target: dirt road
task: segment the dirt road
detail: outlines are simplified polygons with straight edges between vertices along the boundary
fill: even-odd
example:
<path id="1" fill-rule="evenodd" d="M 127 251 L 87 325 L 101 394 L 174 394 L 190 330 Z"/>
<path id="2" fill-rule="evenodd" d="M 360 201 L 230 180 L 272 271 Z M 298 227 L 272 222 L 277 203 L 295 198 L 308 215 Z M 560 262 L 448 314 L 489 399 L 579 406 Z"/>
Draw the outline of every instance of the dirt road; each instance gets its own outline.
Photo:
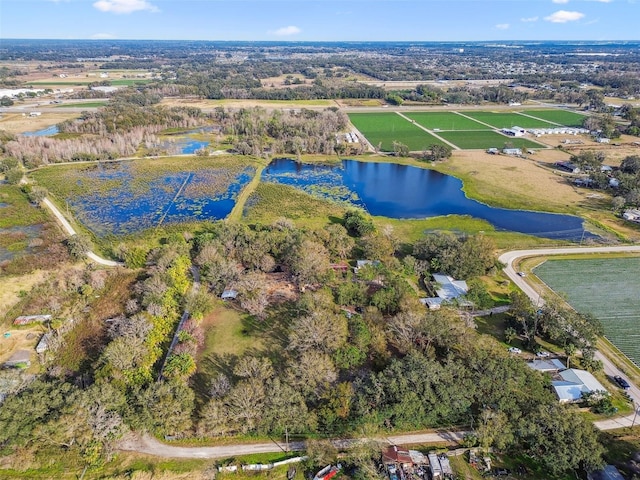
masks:
<path id="1" fill-rule="evenodd" d="M 72 236 L 78 234 L 75 230 L 65 218 L 55 205 L 47 198 L 45 198 L 42 203 L 51 211 L 60 223 L 69 236 Z M 89 250 L 86 254 L 88 258 L 97 263 L 106 266 L 111 267 L 122 266 L 123 264 L 119 262 L 112 261 L 101 257 Z"/>
<path id="2" fill-rule="evenodd" d="M 283 442 L 256 443 L 205 447 L 182 447 L 169 445 L 147 435 L 140 436 L 131 435 L 120 442 L 119 450 L 132 451 L 168 458 L 207 458 L 211 459 L 226 458 L 258 453 L 287 452 L 287 445 Z M 407 434 L 376 438 L 372 439 L 382 443 L 398 445 L 415 444 L 430 444 L 446 442 L 457 443 L 463 439 L 465 432 L 441 432 L 437 433 Z M 361 439 L 334 439 L 333 444 L 340 449 L 346 449 L 364 440 Z M 305 442 L 289 442 L 288 451 L 301 451 L 305 449 Z"/>

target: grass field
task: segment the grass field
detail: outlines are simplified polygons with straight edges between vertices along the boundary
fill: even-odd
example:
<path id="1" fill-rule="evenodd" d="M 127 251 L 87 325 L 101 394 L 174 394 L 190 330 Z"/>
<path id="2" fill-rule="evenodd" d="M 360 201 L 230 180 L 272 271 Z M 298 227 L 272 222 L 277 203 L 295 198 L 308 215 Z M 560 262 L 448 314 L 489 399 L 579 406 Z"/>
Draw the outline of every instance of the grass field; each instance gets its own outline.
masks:
<path id="1" fill-rule="evenodd" d="M 576 113 L 563 110 L 528 110 L 524 113 L 528 115 L 545 120 L 566 126 L 573 127 L 581 127 L 586 116 Z"/>
<path id="2" fill-rule="evenodd" d="M 484 123 L 499 129 L 504 128 L 509 128 L 515 126 L 519 126 L 525 128 L 550 128 L 555 126 L 543 120 L 539 120 L 516 113 L 509 113 L 503 112 L 499 113 L 482 111 L 483 112 L 464 112 L 465 115 Z"/>
<path id="3" fill-rule="evenodd" d="M 543 146 L 530 140 L 523 138 L 508 137 L 493 131 L 484 130 L 486 131 L 460 131 L 438 132 L 438 135 L 462 149 L 485 149 L 493 147 L 503 148 L 507 142 L 516 148 L 543 148 Z"/>
<path id="4" fill-rule="evenodd" d="M 565 119 L 568 126 L 581 122 L 581 116 L 567 111 L 537 110 L 522 114 L 515 112 L 467 111 L 461 112 L 408 112 L 401 116 L 394 112 L 349 114 L 350 120 L 375 148 L 380 144 L 383 151 L 391 151 L 395 140 L 408 146 L 411 151 L 424 150 L 431 144 L 443 144 L 440 139 L 419 128 L 418 126 L 434 131 L 434 134 L 463 150 L 495 148 L 503 148 L 507 142 L 517 148 L 543 148 L 545 146 L 524 138 L 505 137 L 494 130 L 516 126 L 524 128 L 551 128 Z M 534 118 L 536 113 L 540 113 L 540 118 Z"/>
<path id="5" fill-rule="evenodd" d="M 427 149 L 429 145 L 435 144 L 444 145 L 441 141 L 415 125 L 395 113 L 378 113 L 362 114 L 349 114 L 350 120 L 369 141 L 374 146 L 381 144 L 382 151 L 393 151 L 393 140 L 407 145 L 411 151 L 415 151 Z"/>
<path id="6" fill-rule="evenodd" d="M 94 102 L 87 102 L 71 103 L 58 105 L 57 108 L 95 108 L 105 106 L 107 103 L 107 101 L 96 101 Z"/>
<path id="7" fill-rule="evenodd" d="M 548 260 L 533 270 L 536 275 L 557 293 L 566 295 L 567 302 L 578 311 L 595 315 L 603 324 L 606 337 L 636 364 L 640 366 L 640 291 L 640 279 L 637 274 L 640 269 L 640 257 L 626 258 L 563 260 Z"/>
<path id="8" fill-rule="evenodd" d="M 413 113 L 406 113 L 405 116 L 414 120 L 420 125 L 431 130 L 437 129 L 442 130 L 487 130 L 486 126 L 457 113 L 449 112 L 417 112 Z"/>

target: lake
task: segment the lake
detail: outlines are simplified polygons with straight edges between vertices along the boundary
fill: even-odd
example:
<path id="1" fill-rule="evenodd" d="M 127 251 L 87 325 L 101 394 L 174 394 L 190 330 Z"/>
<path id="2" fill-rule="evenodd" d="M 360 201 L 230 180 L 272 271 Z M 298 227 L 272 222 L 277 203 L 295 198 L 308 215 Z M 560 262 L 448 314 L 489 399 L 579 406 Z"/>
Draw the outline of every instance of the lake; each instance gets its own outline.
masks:
<path id="1" fill-rule="evenodd" d="M 159 167 L 157 171 L 137 172 L 133 163 L 122 162 L 100 165 L 70 175 L 69 179 L 90 193 L 69 197 L 67 201 L 80 221 L 101 237 L 109 235 L 121 235 L 168 223 L 223 219 L 230 213 L 235 204 L 236 196 L 255 174 L 255 168 L 238 166 L 234 168 L 200 166 L 190 171 L 164 171 Z"/>
<path id="2" fill-rule="evenodd" d="M 462 180 L 432 170 L 392 163 L 378 163 L 343 160 L 341 165 L 302 164 L 290 159 L 276 159 L 263 171 L 262 181 L 291 185 L 313 195 L 340 201 L 363 208 L 372 215 L 411 219 L 451 215 L 467 215 L 488 221 L 498 230 L 517 232 L 546 238 L 576 241 L 597 237 L 584 229 L 583 220 L 575 216 L 492 207 L 466 197 L 462 189 Z"/>
<path id="3" fill-rule="evenodd" d="M 21 135 L 28 136 L 50 136 L 55 135 L 59 133 L 58 125 L 54 125 L 40 130 L 28 132 L 25 132 Z"/>

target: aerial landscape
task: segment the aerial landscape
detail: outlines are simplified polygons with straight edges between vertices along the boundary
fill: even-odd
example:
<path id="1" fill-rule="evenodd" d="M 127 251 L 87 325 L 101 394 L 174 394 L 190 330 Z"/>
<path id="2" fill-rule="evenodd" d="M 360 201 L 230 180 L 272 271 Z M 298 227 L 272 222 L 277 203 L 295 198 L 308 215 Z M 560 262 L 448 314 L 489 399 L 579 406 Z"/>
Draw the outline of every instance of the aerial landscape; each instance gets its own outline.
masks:
<path id="1" fill-rule="evenodd" d="M 321 480 L 640 479 L 640 41 L 637 32 L 640 5 L 631 0 L 450 1 L 214 0 L 3 0 L 0 21 L 0 479 L 254 479 Z"/>

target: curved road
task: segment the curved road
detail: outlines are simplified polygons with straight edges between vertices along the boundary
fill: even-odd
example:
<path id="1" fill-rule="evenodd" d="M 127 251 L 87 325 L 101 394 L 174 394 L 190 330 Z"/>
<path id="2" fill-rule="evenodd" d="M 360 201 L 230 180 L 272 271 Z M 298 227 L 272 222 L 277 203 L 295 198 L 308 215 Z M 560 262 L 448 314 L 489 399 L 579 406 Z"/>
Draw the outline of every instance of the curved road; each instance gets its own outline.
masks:
<path id="1" fill-rule="evenodd" d="M 640 253 L 640 245 L 626 246 L 578 247 L 519 250 L 507 252 L 501 255 L 499 259 L 505 266 L 504 271 L 511 280 L 530 298 L 533 303 L 540 306 L 544 304 L 544 300 L 536 289 L 531 286 L 524 278 L 518 275 L 512 264 L 517 261 L 527 257 L 575 254 L 606 253 Z M 624 417 L 620 417 L 594 422 L 595 426 L 601 430 L 607 430 L 630 426 L 635 423 L 640 425 L 640 414 L 636 419 L 634 413 Z M 621 376 L 628 379 L 609 359 L 598 350 L 594 356 L 602 362 L 605 374 L 611 378 L 615 376 Z M 640 388 L 629 381 L 631 386 L 628 392 L 634 403 L 636 409 L 640 410 Z"/>
<path id="2" fill-rule="evenodd" d="M 76 235 L 77 233 L 67 220 L 64 217 L 57 207 L 46 197 L 42 202 L 54 215 L 69 235 L 70 236 Z M 102 258 L 93 252 L 89 250 L 86 254 L 88 258 L 99 264 L 110 267 L 115 267 L 124 265 L 122 263 Z"/>

